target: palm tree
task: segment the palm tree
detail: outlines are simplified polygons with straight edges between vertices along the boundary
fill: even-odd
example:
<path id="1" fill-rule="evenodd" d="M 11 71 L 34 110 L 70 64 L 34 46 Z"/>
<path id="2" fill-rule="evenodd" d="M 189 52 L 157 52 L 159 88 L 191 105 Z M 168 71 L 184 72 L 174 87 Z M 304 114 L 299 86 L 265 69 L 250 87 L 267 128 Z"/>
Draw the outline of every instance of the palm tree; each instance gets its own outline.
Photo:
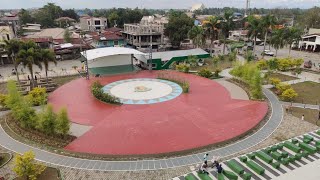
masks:
<path id="1" fill-rule="evenodd" d="M 271 43 L 272 47 L 276 49 L 276 53 L 275 56 L 277 56 L 277 53 L 279 49 L 283 48 L 286 44 L 286 34 L 285 36 L 286 31 L 283 29 L 276 29 L 278 30 L 274 30 L 272 33 Z"/>
<path id="2" fill-rule="evenodd" d="M 261 23 L 260 23 L 261 21 L 255 17 L 253 16 L 249 16 L 248 19 L 248 25 L 247 29 L 249 30 L 248 35 L 248 36 L 253 38 L 254 40 L 253 49 L 253 53 L 255 56 L 255 52 L 257 36 L 261 33 L 262 29 Z"/>
<path id="3" fill-rule="evenodd" d="M 198 47 L 196 48 L 203 46 L 205 43 L 206 38 L 205 35 L 203 28 L 199 26 L 194 26 L 188 33 L 189 38 L 192 39 L 193 43 L 194 44 Z"/>
<path id="4" fill-rule="evenodd" d="M 42 65 L 41 65 L 39 49 L 37 49 L 33 47 L 29 48 L 20 50 L 17 56 L 17 61 L 22 63 L 24 67 L 27 67 L 30 73 L 31 77 L 31 87 L 34 87 L 34 80 L 33 71 L 34 73 L 33 66 L 34 64 L 38 66 L 40 70 L 41 68 L 42 70 Z"/>
<path id="5" fill-rule="evenodd" d="M 264 40 L 264 48 L 263 50 L 267 49 L 266 48 L 266 43 L 269 30 L 272 30 L 276 24 L 276 20 L 275 16 L 269 14 L 269 15 L 263 17 L 262 20 L 261 24 L 262 28 L 261 26 L 263 32 L 264 32 L 265 35 Z"/>
<path id="6" fill-rule="evenodd" d="M 218 37 L 218 32 L 220 20 L 219 18 L 214 16 L 210 16 L 207 20 L 204 25 L 205 31 L 207 35 L 210 39 L 211 43 L 210 41 L 210 46 L 211 50 L 212 50 L 214 43 L 213 45 L 213 41 L 217 39 Z M 212 54 L 212 52 L 209 53 Z"/>
<path id="7" fill-rule="evenodd" d="M 45 73 L 46 77 L 46 81 L 48 85 L 48 76 L 49 62 L 53 62 L 56 66 L 57 65 L 57 61 L 56 61 L 54 52 L 48 49 L 41 49 L 40 51 L 40 55 L 41 61 L 44 65 Z"/>
<path id="8" fill-rule="evenodd" d="M 221 29 L 223 34 L 224 39 L 223 54 L 225 54 L 226 40 L 229 35 L 229 32 L 234 29 L 235 25 L 234 21 L 233 20 L 233 12 L 231 11 L 225 11 L 221 25 Z"/>
<path id="9" fill-rule="evenodd" d="M 19 64 L 17 61 L 17 57 L 16 57 L 20 49 L 21 43 L 23 42 L 13 39 L 11 40 L 7 40 L 3 41 L 5 42 L 5 50 L 6 50 L 8 54 L 11 58 L 13 62 L 15 71 L 17 78 L 17 80 L 20 84 L 19 74 L 17 70 L 17 68 Z"/>
<path id="10" fill-rule="evenodd" d="M 289 46 L 289 52 L 288 56 L 290 57 L 291 53 L 291 49 L 293 44 L 295 43 L 299 43 L 300 39 L 301 41 L 302 32 L 303 34 L 302 30 L 294 27 L 287 29 L 285 34 L 286 36 L 285 38 L 287 43 Z"/>

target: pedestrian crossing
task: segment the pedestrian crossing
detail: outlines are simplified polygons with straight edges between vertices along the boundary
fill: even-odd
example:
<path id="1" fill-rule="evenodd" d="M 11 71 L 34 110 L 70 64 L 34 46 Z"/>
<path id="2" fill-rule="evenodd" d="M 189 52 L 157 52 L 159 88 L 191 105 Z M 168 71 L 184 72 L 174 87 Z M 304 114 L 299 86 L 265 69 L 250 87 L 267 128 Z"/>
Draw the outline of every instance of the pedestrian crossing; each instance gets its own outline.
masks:
<path id="1" fill-rule="evenodd" d="M 215 168 L 208 168 L 209 175 L 200 173 L 196 170 L 190 173 L 177 177 L 173 178 L 173 180 L 222 180 L 226 179 L 233 180 L 248 180 L 252 179 L 257 180 L 270 180 L 279 177 L 284 174 L 289 173 L 310 163 L 316 161 L 320 161 L 320 130 L 311 132 L 305 134 L 279 143 L 257 151 L 253 152 L 222 162 L 223 172 L 224 173 L 218 174 Z"/>

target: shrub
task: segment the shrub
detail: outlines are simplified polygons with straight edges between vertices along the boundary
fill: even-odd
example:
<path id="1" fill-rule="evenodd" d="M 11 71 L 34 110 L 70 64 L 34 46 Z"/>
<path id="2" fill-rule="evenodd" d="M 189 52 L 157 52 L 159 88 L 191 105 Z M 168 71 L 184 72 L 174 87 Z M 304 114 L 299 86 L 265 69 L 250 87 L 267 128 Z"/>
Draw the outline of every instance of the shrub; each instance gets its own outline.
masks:
<path id="1" fill-rule="evenodd" d="M 42 88 L 36 87 L 37 88 L 33 88 L 33 90 L 31 90 L 27 96 L 27 99 L 33 104 L 31 105 L 37 106 L 42 105 L 47 103 L 47 97 L 46 88 Z"/>
<path id="2" fill-rule="evenodd" d="M 17 177 L 26 177 L 26 179 L 31 180 L 36 180 L 38 175 L 39 175 L 45 170 L 45 166 L 44 166 L 40 164 L 36 164 L 35 160 L 35 156 L 33 152 L 31 151 L 27 151 L 29 152 L 26 152 L 22 155 L 17 154 L 17 155 L 15 158 L 13 171 L 19 176 Z"/>
<path id="3" fill-rule="evenodd" d="M 264 60 L 260 60 L 257 62 L 257 66 L 260 70 L 264 70 L 267 69 L 268 66 L 266 61 Z"/>
<path id="4" fill-rule="evenodd" d="M 291 87 L 291 85 L 286 83 L 280 83 L 276 85 L 276 88 L 279 94 L 281 94 L 288 89 L 292 88 Z"/>
<path id="5" fill-rule="evenodd" d="M 169 81 L 179 84 L 183 91 L 183 93 L 189 93 L 190 86 L 189 82 L 185 81 L 187 80 L 180 79 L 173 75 L 172 76 L 164 73 L 158 73 L 158 79 L 160 79 Z"/>
<path id="6" fill-rule="evenodd" d="M 196 67 L 197 65 L 198 60 L 197 56 L 190 55 L 189 57 L 188 55 L 187 63 L 190 64 L 191 67 Z"/>
<path id="7" fill-rule="evenodd" d="M 5 107 L 6 107 L 6 103 L 5 102 L 7 98 L 7 95 L 3 94 L 0 94 L 0 106 Z"/>
<path id="8" fill-rule="evenodd" d="M 278 78 L 270 78 L 269 80 L 271 84 L 271 85 L 276 86 L 280 83 L 281 83 L 281 80 Z"/>
<path id="9" fill-rule="evenodd" d="M 281 97 L 281 99 L 286 101 L 290 101 L 296 97 L 298 96 L 298 95 L 294 89 L 293 88 L 289 88 L 282 92 Z"/>
<path id="10" fill-rule="evenodd" d="M 180 72 L 188 73 L 190 69 L 190 66 L 189 65 L 184 63 L 179 63 L 181 64 L 176 65 L 176 70 Z"/>
<path id="11" fill-rule="evenodd" d="M 64 135 L 64 136 L 67 135 L 70 129 L 70 121 L 67 113 L 67 109 L 66 108 L 62 108 L 64 109 L 61 109 L 57 115 L 55 127 L 55 131 L 57 134 Z"/>
<path id="12" fill-rule="evenodd" d="M 236 51 L 233 51 L 229 53 L 228 56 L 229 61 L 236 61 L 237 59 L 237 55 L 236 57 L 237 53 Z"/>
<path id="13" fill-rule="evenodd" d="M 209 78 L 210 78 L 214 75 L 213 74 L 208 68 L 205 68 L 201 69 L 199 72 L 198 70 L 198 75 L 202 77 Z"/>
<path id="14" fill-rule="evenodd" d="M 39 120 L 37 128 L 44 133 L 48 135 L 52 135 L 55 134 L 56 118 L 57 117 L 55 113 L 53 111 L 53 107 L 51 105 L 47 105 L 42 111 L 43 112 L 39 113 Z"/>
<path id="15" fill-rule="evenodd" d="M 91 87 L 91 91 L 93 95 L 93 96 L 102 101 L 107 103 L 116 104 L 121 104 L 120 101 L 120 99 L 107 93 L 104 93 L 103 88 L 102 90 L 103 86 L 99 83 L 101 82 L 95 81 L 92 85 Z"/>
<path id="16" fill-rule="evenodd" d="M 221 72 L 221 69 L 216 69 L 214 72 L 214 77 L 219 77 L 219 73 Z"/>

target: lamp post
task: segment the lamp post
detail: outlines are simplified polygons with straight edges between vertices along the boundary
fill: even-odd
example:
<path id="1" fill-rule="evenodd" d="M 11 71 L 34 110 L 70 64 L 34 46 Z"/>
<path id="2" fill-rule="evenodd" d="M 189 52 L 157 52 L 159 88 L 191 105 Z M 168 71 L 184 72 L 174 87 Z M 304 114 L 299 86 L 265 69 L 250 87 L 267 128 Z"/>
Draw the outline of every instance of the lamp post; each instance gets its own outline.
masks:
<path id="1" fill-rule="evenodd" d="M 81 42 L 80 46 L 80 50 L 83 54 L 82 55 L 85 59 L 84 63 L 85 61 L 85 68 L 86 76 L 86 80 L 89 80 L 90 75 L 89 77 L 88 62 L 86 52 L 86 50 L 82 52 L 82 45 L 84 44 L 82 44 L 84 35 L 82 31 L 80 34 L 80 41 L 81 39 L 80 44 Z"/>

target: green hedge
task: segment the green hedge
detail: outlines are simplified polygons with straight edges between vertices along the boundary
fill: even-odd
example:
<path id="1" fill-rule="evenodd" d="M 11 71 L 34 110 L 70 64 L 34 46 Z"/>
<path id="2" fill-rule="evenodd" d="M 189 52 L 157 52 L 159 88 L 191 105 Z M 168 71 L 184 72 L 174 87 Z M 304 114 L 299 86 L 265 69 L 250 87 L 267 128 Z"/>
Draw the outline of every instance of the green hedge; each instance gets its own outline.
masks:
<path id="1" fill-rule="evenodd" d="M 272 158 L 273 158 L 277 160 L 281 160 L 282 156 L 280 153 L 276 152 L 271 152 L 271 154 Z"/>
<path id="2" fill-rule="evenodd" d="M 202 180 L 212 180 L 211 176 L 210 178 L 206 173 L 198 173 L 198 177 Z"/>
<path id="3" fill-rule="evenodd" d="M 316 148 L 309 145 L 305 143 L 301 142 L 299 143 L 299 147 L 300 147 L 305 150 L 308 151 L 308 152 L 313 154 L 317 152 L 317 149 Z"/>
<path id="4" fill-rule="evenodd" d="M 197 180 L 197 179 L 194 175 L 190 174 L 186 176 L 185 179 L 186 180 Z"/>
<path id="5" fill-rule="evenodd" d="M 238 178 L 238 176 L 232 172 L 231 171 L 223 170 L 223 174 L 230 180 L 237 180 Z"/>
<path id="6" fill-rule="evenodd" d="M 252 176 L 250 173 L 245 173 L 241 175 L 241 178 L 244 180 L 250 180 Z"/>
<path id="7" fill-rule="evenodd" d="M 103 88 L 102 90 L 103 86 L 99 83 L 101 82 L 96 81 L 92 84 L 91 89 L 91 91 L 94 97 L 103 102 L 113 104 L 121 104 L 120 101 L 120 99 L 107 93 L 104 93 Z"/>

